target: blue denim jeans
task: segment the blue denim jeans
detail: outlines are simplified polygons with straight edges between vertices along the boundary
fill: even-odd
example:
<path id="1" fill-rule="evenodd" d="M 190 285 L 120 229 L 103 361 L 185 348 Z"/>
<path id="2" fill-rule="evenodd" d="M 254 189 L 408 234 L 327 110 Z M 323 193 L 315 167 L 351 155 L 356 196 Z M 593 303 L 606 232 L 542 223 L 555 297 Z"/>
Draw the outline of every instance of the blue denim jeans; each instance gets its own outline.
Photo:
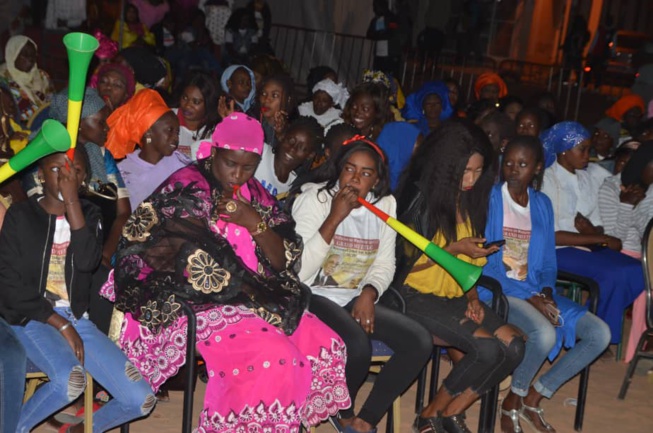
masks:
<path id="1" fill-rule="evenodd" d="M 113 398 L 93 415 L 93 432 L 103 432 L 137 418 L 147 415 L 154 407 L 156 399 L 150 386 L 117 346 L 91 322 L 84 318 L 76 320 L 68 308 L 55 308 L 56 312 L 70 321 L 82 339 L 84 346 L 84 366 L 81 366 L 64 337 L 51 325 L 32 320 L 25 326 L 12 326 L 25 350 L 28 358 L 41 370 L 48 375 L 49 381 L 38 389 L 34 396 L 25 403 L 21 412 L 17 432 L 27 433 L 49 416 L 70 404 L 83 393 L 85 384 L 85 368 L 95 380 L 101 384 Z"/>
<path id="2" fill-rule="evenodd" d="M 527 336 L 525 352 L 523 360 L 513 372 L 512 381 L 512 392 L 521 396 L 526 396 L 532 381 L 556 342 L 556 330 L 543 315 L 525 300 L 508 296 L 509 308 L 508 322 L 520 328 Z M 540 376 L 533 386 L 537 392 L 547 398 L 551 398 L 554 393 L 566 382 L 577 374 L 587 365 L 594 361 L 605 349 L 609 344 L 611 336 L 609 327 L 604 321 L 588 312 L 577 321 L 576 332 L 577 341 L 574 347 L 561 353 L 560 358 L 547 372 Z"/>
<path id="3" fill-rule="evenodd" d="M 0 433 L 15 433 L 22 404 L 23 394 L 25 386 L 26 362 L 25 351 L 16 336 L 11 327 L 0 317 L 0 349 L 3 353 L 0 357 Z"/>

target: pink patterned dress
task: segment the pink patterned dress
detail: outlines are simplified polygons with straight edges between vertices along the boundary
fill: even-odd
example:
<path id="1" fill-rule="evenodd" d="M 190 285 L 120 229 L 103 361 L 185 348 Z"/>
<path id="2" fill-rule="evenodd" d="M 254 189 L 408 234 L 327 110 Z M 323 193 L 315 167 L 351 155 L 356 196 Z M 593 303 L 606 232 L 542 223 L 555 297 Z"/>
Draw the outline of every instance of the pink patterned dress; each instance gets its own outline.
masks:
<path id="1" fill-rule="evenodd" d="M 197 314 L 197 349 L 205 362 L 209 379 L 197 432 L 287 433 L 298 432 L 302 423 L 306 426 L 315 425 L 351 404 L 345 381 L 346 353 L 344 343 L 331 329 L 305 310 L 308 299 L 295 271 L 301 252 L 301 242 L 291 234 L 292 222 L 258 182 L 252 179 L 241 187 L 242 195 L 249 200 L 268 225 L 284 238 L 286 270 L 274 273 L 247 230 L 232 223 L 226 223 L 213 215 L 212 203 L 216 202 L 216 186 L 211 180 L 210 162 L 203 160 L 196 166 L 189 166 L 173 174 L 156 193 L 137 208 L 124 228 L 119 248 L 116 269 L 103 289 L 104 296 L 115 299 L 117 308 L 125 313 L 118 344 L 155 390 L 176 373 L 185 361 L 187 322 L 184 316 L 178 315 L 180 299 L 192 304 Z M 192 222 L 184 226 L 182 219 Z"/>

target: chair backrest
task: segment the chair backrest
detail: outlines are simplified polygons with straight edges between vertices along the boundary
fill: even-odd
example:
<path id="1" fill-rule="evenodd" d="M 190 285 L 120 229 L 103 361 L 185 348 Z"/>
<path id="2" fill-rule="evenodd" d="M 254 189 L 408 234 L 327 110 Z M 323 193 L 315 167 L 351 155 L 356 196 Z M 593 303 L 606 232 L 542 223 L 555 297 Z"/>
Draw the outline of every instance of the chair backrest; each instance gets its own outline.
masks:
<path id="1" fill-rule="evenodd" d="M 653 260 L 653 219 L 650 220 L 646 228 L 642 241 L 642 263 L 646 284 L 646 320 L 648 328 L 653 328 Z"/>

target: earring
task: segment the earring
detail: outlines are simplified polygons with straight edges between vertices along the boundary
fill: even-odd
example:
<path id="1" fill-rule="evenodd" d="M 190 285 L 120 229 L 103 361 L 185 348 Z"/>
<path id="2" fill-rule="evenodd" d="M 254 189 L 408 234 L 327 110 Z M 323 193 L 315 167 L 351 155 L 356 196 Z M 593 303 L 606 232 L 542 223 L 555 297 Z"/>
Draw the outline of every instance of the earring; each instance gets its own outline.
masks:
<path id="1" fill-rule="evenodd" d="M 566 156 L 566 152 L 562 152 L 563 157 L 565 154 Z"/>
<path id="2" fill-rule="evenodd" d="M 145 141 L 147 145 L 151 144 L 152 140 L 151 137 L 147 136 Z"/>

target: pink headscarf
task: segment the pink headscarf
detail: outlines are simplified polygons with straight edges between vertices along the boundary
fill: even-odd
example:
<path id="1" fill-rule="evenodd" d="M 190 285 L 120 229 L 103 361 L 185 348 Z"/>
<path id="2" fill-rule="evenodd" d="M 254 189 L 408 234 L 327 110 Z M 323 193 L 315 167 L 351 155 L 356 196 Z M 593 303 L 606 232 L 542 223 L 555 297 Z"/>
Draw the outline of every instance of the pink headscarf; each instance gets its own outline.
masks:
<path id="1" fill-rule="evenodd" d="M 112 59 L 118 52 L 118 43 L 109 38 L 105 35 L 98 29 L 94 33 L 95 38 L 99 41 L 99 46 L 94 54 L 99 60 Z"/>
<path id="2" fill-rule="evenodd" d="M 241 112 L 235 112 L 224 118 L 216 127 L 214 131 L 210 142 L 206 141 L 200 144 L 197 154 L 197 159 L 203 159 L 211 156 L 211 147 L 221 148 L 229 150 L 240 150 L 255 153 L 262 156 L 264 141 L 264 134 L 260 123 L 255 119 Z"/>
<path id="3" fill-rule="evenodd" d="M 211 142 L 202 142 L 197 153 L 198 160 L 210 157 L 212 147 L 232 150 L 238 150 L 255 153 L 261 155 L 263 150 L 264 140 L 263 130 L 259 122 L 253 118 L 241 112 L 236 112 L 224 118 L 216 127 Z M 255 249 L 255 243 L 250 233 L 239 225 L 219 219 L 216 223 L 217 230 L 234 248 L 238 255 L 246 266 L 256 273 L 258 265 L 258 260 Z M 251 201 L 251 192 L 246 182 L 241 185 L 237 194 L 241 196 L 247 201 Z M 236 202 L 239 200 L 235 191 L 232 197 Z"/>

